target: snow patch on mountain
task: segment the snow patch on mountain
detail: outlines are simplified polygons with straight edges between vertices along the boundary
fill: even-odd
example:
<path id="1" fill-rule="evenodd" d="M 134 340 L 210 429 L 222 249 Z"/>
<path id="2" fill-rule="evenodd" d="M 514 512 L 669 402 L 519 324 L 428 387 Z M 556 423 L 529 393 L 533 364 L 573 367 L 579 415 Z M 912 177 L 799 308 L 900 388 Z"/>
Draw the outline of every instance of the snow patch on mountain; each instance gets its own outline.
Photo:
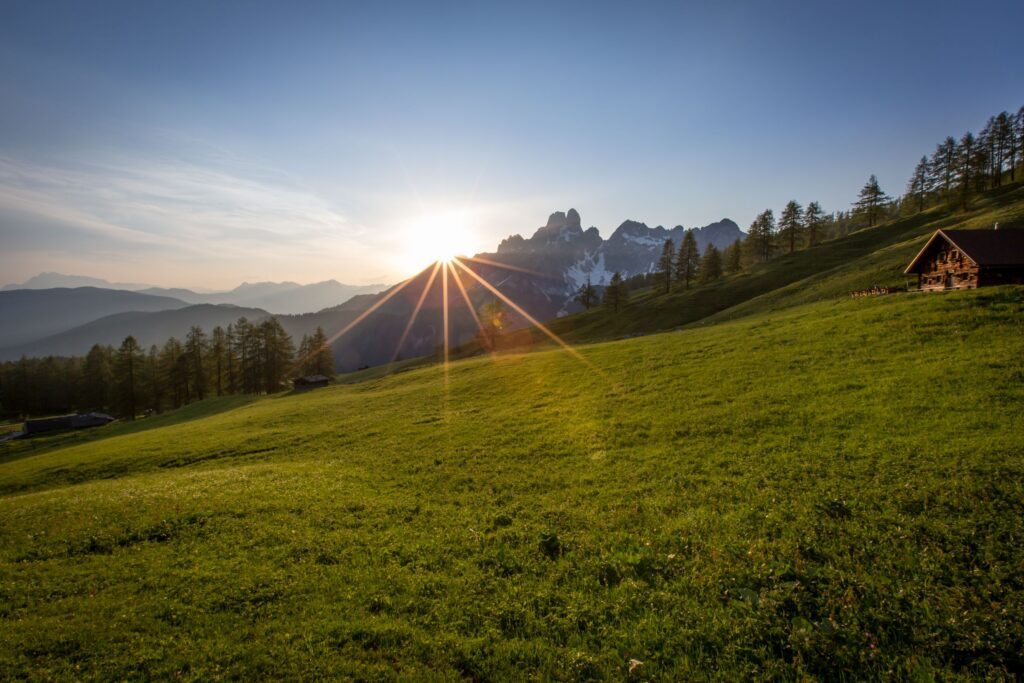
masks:
<path id="1" fill-rule="evenodd" d="M 569 267 L 564 274 L 564 279 L 575 291 L 582 287 L 589 279 L 592 285 L 599 286 L 607 285 L 610 281 L 613 273 L 608 270 L 605 264 L 605 256 L 604 252 L 599 252 L 595 258 L 588 253 L 581 259 Z"/>

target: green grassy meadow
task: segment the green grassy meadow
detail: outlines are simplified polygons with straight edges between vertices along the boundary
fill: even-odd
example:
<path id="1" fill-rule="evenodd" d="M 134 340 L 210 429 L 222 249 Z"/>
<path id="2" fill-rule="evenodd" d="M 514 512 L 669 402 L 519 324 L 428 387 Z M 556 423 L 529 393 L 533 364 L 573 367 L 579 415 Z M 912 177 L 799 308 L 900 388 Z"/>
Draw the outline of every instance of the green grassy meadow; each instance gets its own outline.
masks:
<path id="1" fill-rule="evenodd" d="M 184 412 L 47 441 L 0 443 L 0 676 L 33 680 L 351 678 L 360 679 L 713 680 L 776 679 L 1013 680 L 1024 668 L 1024 288 L 1001 288 L 949 294 L 827 299 L 664 334 L 579 346 L 587 365 L 556 349 L 454 362 L 446 382 L 438 365 L 298 395 L 200 403 Z"/>

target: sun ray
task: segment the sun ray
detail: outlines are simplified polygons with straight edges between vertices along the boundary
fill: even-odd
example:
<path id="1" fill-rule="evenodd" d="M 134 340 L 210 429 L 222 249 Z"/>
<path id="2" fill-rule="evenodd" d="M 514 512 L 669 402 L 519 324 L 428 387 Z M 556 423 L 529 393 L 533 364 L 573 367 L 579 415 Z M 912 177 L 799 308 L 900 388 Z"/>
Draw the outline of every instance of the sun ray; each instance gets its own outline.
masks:
<path id="1" fill-rule="evenodd" d="M 444 367 L 444 377 L 446 388 L 448 383 L 449 369 L 449 318 L 448 295 L 448 277 L 449 263 L 445 260 L 442 264 L 442 287 L 443 309 L 443 321 Z"/>
<path id="2" fill-rule="evenodd" d="M 492 266 L 503 269 L 519 272 L 543 279 L 552 279 L 551 276 L 525 268 L 488 259 L 477 256 L 473 257 L 464 256 L 459 258 L 474 262 Z"/>
<path id="3" fill-rule="evenodd" d="M 415 276 L 399 284 L 369 308 L 364 311 L 347 325 L 328 339 L 325 345 L 329 346 L 338 339 L 348 332 L 363 320 L 382 306 L 395 296 L 411 283 L 419 275 L 426 271 L 426 268 Z"/>
<path id="4" fill-rule="evenodd" d="M 432 287 L 441 264 L 438 262 L 434 264 L 433 269 L 422 291 L 414 309 L 397 345 L 389 363 L 389 367 L 388 372 L 390 372 L 390 366 L 394 364 L 409 333 L 417 318 L 427 296 Z"/>
<path id="5" fill-rule="evenodd" d="M 500 299 L 575 358 L 603 376 L 603 372 L 570 345 L 524 310 L 508 297 L 456 258 L 451 261 L 466 272 L 492 293 Z"/>
<path id="6" fill-rule="evenodd" d="M 452 268 L 451 273 L 456 284 L 461 293 L 469 311 L 481 334 L 482 339 L 486 337 L 486 331 L 474 307 L 462 280 L 461 276 L 456 268 Z M 486 349 L 492 356 L 496 355 L 493 349 Z"/>

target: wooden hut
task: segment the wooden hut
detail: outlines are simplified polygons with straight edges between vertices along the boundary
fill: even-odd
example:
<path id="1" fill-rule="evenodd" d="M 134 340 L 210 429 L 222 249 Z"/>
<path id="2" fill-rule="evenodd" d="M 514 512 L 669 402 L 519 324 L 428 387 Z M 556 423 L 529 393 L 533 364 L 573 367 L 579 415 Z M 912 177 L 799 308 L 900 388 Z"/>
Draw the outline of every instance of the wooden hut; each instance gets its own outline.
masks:
<path id="1" fill-rule="evenodd" d="M 112 422 L 116 419 L 106 413 L 92 412 L 29 420 L 25 421 L 24 434 L 31 435 L 46 432 L 79 429 L 101 426 Z"/>
<path id="2" fill-rule="evenodd" d="M 960 289 L 973 289 L 978 287 L 1008 284 L 1024 284 L 1024 229 L 1000 229 L 989 230 L 937 230 L 905 270 L 906 274 L 917 273 L 919 289 L 923 291 L 938 291 Z"/>
<path id="3" fill-rule="evenodd" d="M 299 391 L 303 391 L 326 387 L 329 383 L 329 377 L 322 375 L 310 375 L 297 378 L 293 381 L 294 390 Z"/>

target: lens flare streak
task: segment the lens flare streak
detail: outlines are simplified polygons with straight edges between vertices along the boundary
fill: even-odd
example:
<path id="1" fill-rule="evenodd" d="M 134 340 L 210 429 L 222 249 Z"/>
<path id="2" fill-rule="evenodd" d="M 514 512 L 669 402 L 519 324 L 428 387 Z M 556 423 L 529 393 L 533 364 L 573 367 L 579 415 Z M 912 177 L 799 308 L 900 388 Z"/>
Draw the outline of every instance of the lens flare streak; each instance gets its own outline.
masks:
<path id="1" fill-rule="evenodd" d="M 433 269 L 422 291 L 411 316 L 405 327 L 389 364 L 394 365 L 403 345 L 406 340 L 431 289 L 435 280 L 440 266 L 440 262 L 434 264 Z"/>
<path id="2" fill-rule="evenodd" d="M 590 368 L 603 375 L 600 370 L 570 345 L 524 310 L 508 297 L 456 258 L 451 263 L 461 268 L 483 286 L 500 299 L 566 351 Z"/>

